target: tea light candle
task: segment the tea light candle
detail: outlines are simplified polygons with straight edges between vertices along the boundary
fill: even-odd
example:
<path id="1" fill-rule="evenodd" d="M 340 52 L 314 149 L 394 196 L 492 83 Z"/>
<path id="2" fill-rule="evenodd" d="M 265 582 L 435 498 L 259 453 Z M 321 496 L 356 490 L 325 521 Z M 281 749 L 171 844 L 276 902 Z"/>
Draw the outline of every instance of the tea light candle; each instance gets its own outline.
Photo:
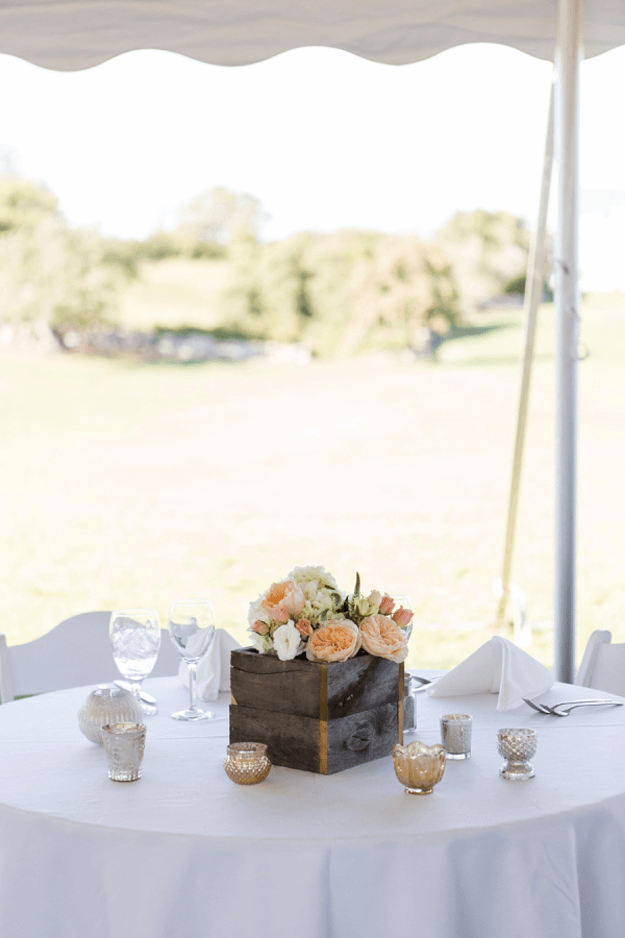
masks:
<path id="1" fill-rule="evenodd" d="M 441 735 L 441 740 L 447 754 L 447 758 L 451 760 L 463 760 L 471 757 L 471 737 L 472 719 L 470 715 L 464 714 L 448 714 L 440 717 Z"/>

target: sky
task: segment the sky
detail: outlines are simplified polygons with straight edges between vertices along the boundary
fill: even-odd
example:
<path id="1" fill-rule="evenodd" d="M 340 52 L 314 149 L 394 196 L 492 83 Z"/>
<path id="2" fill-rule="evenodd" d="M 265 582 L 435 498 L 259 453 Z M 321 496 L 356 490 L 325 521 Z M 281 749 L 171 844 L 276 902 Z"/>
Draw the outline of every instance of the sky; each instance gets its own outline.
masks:
<path id="1" fill-rule="evenodd" d="M 96 226 L 105 234 L 141 238 L 160 226 L 171 225 L 182 202 L 216 185 L 259 197 L 268 216 L 262 237 L 270 241 L 303 229 L 321 231 L 352 227 L 429 236 L 458 210 L 508 210 L 533 224 L 537 212 L 552 65 L 503 46 L 481 44 L 456 48 L 414 65 L 392 66 L 373 63 L 338 50 L 317 48 L 293 50 L 262 63 L 234 68 L 206 65 L 173 53 L 147 50 L 129 53 L 91 69 L 69 73 L 51 72 L 7 55 L 0 55 L 0 151 L 5 165 L 46 184 L 59 197 L 60 207 L 70 224 Z M 580 179 L 581 201 L 580 262 L 584 289 L 625 289 L 625 118 L 625 47 L 582 63 Z"/>

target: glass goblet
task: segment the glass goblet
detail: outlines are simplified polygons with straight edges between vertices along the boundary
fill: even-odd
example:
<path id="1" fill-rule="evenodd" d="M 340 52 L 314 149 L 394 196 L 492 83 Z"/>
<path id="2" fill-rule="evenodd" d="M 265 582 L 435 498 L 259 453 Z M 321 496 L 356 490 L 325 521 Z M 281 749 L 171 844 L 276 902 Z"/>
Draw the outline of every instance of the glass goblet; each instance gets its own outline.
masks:
<path id="1" fill-rule="evenodd" d="M 189 708 L 172 714 L 173 719 L 187 721 L 195 721 L 213 718 L 214 713 L 198 708 L 196 700 L 196 671 L 199 661 L 208 650 L 213 639 L 215 630 L 213 611 L 210 602 L 203 600 L 185 600 L 171 602 L 169 625 L 169 633 L 174 646 L 187 664 L 189 672 L 189 683 L 190 697 Z"/>
<path id="2" fill-rule="evenodd" d="M 144 701 L 141 696 L 142 681 L 151 673 L 159 653 L 161 637 L 160 623 L 157 611 L 152 609 L 115 610 L 111 615 L 109 634 L 115 663 L 123 678 L 130 682 L 133 694 L 145 715 L 152 715 L 158 712 L 157 707 Z"/>

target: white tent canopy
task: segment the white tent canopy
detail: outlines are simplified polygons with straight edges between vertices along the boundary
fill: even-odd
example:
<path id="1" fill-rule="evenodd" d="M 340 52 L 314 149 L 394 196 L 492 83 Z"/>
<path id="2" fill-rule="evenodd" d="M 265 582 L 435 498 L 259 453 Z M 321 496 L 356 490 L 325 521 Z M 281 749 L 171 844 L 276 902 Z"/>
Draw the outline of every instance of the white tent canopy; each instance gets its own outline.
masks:
<path id="1" fill-rule="evenodd" d="M 212 64 L 235 66 L 259 61 L 293 48 L 308 46 L 336 47 L 382 63 L 398 65 L 419 61 L 457 45 L 480 42 L 502 43 L 543 59 L 552 59 L 556 36 L 557 0 L 31 0 L 0 0 L 0 50 L 50 69 L 69 70 L 88 68 L 130 50 L 150 48 L 172 51 Z M 585 56 L 593 56 L 625 43 L 625 3 L 621 0 L 587 0 L 582 27 Z"/>

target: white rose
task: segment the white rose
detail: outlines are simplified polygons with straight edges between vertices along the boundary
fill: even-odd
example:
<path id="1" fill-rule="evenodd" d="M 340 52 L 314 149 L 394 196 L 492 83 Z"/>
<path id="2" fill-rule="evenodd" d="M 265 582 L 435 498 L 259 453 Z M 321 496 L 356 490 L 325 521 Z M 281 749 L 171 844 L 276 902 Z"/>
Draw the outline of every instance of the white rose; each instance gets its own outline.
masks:
<path id="1" fill-rule="evenodd" d="M 279 659 L 283 661 L 292 660 L 303 648 L 303 644 L 301 640 L 301 635 L 291 619 L 287 623 L 277 628 L 273 634 L 273 643 Z"/>

